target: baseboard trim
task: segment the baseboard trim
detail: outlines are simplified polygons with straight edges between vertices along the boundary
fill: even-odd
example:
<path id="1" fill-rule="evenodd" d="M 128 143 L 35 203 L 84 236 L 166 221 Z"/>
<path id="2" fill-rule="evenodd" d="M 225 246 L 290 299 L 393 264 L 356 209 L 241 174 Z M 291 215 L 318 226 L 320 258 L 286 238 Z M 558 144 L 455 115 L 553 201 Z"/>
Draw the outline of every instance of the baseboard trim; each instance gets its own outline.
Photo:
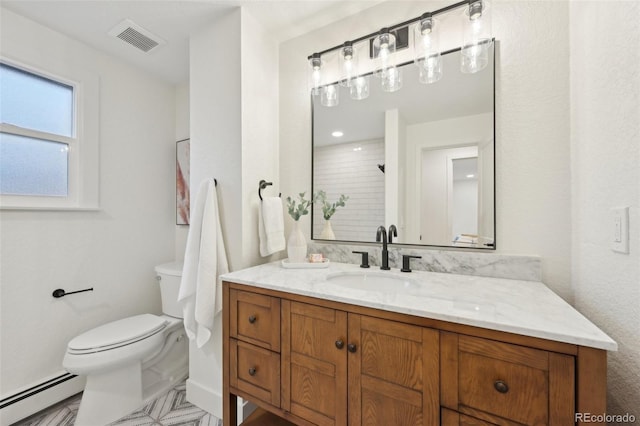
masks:
<path id="1" fill-rule="evenodd" d="M 73 375 L 63 371 L 25 387 L 0 400 L 0 424 L 5 425 L 9 425 L 34 414 L 54 404 L 80 392 L 84 389 L 85 382 L 85 378 Z"/>
<path id="2" fill-rule="evenodd" d="M 189 378 L 186 382 L 187 401 L 195 405 L 201 409 L 210 413 L 220 419 L 222 419 L 222 395 Z M 239 422 L 248 417 L 255 409 L 255 405 L 238 397 L 238 420 Z"/>

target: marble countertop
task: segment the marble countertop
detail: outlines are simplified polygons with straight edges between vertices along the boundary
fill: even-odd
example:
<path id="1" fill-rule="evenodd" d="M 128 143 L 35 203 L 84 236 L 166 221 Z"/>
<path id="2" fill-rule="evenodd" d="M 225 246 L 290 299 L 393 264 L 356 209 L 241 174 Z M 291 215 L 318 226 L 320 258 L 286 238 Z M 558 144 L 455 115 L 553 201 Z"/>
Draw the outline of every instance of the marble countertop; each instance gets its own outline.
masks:
<path id="1" fill-rule="evenodd" d="M 382 272 L 378 268 L 362 269 L 356 264 L 332 263 L 325 269 L 284 269 L 279 261 L 241 270 L 223 275 L 222 280 L 268 289 L 406 314 L 556 341 L 607 350 L 617 350 L 617 343 L 541 282 L 516 280 L 420 271 L 402 273 L 397 269 Z M 326 279 L 329 275 L 343 272 L 368 273 L 384 276 L 396 276 L 405 280 L 409 285 L 398 282 L 398 291 L 376 291 L 347 287 Z"/>

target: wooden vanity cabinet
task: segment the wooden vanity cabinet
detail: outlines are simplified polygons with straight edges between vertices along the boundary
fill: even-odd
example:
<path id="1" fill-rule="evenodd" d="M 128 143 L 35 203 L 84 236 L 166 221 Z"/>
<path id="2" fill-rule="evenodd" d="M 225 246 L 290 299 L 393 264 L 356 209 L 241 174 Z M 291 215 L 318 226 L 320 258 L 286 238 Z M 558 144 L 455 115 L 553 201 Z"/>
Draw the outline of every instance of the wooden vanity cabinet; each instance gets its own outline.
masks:
<path id="1" fill-rule="evenodd" d="M 438 371 L 438 331 L 295 301 L 282 300 L 282 322 L 285 332 L 282 336 L 282 408 L 294 415 L 299 416 L 319 425 L 391 425 L 424 426 L 438 424 Z"/>
<path id="2" fill-rule="evenodd" d="M 224 282 L 223 332 L 224 426 L 236 426 L 236 396 L 250 400 L 262 408 L 244 424 L 322 426 L 408 426 L 573 425 L 575 412 L 604 413 L 606 408 L 606 351 L 384 311 Z"/>

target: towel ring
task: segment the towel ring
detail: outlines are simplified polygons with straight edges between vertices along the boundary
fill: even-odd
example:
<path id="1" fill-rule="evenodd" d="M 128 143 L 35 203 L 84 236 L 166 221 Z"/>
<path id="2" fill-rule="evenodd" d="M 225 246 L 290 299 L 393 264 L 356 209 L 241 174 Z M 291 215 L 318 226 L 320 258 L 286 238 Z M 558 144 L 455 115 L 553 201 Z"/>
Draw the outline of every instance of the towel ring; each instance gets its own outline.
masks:
<path id="1" fill-rule="evenodd" d="M 272 182 L 268 182 L 263 179 L 264 180 L 260 180 L 259 185 L 259 197 L 262 202 L 263 198 L 261 194 L 261 190 L 266 189 L 267 186 L 270 186 L 274 184 Z M 281 193 L 280 192 L 279 197 L 281 197 Z"/>

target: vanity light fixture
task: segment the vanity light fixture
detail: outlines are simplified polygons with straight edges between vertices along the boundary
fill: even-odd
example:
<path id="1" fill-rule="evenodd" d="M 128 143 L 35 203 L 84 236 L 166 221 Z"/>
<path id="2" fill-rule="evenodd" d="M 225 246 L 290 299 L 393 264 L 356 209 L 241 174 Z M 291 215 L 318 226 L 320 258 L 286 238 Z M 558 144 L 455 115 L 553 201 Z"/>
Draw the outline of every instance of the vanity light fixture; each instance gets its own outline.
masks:
<path id="1" fill-rule="evenodd" d="M 357 63 L 358 59 L 356 50 L 351 41 L 346 41 L 340 51 L 339 59 L 340 61 L 340 67 L 342 72 L 341 85 L 348 87 L 350 87 L 354 78 L 357 76 Z"/>
<path id="2" fill-rule="evenodd" d="M 312 69 L 311 76 L 311 86 L 313 95 L 317 95 L 320 93 L 321 81 L 321 72 L 322 64 L 321 55 L 318 53 L 314 53 L 309 59 L 309 63 Z"/>
<path id="3" fill-rule="evenodd" d="M 460 68 L 463 73 L 475 73 L 485 69 L 489 61 L 489 49 L 493 42 L 491 31 L 491 19 L 489 11 L 489 0 L 463 0 L 432 12 L 427 12 L 418 17 L 390 27 L 384 27 L 379 31 L 314 54 L 308 57 L 312 69 L 311 76 L 312 95 L 321 95 L 321 104 L 325 106 L 336 106 L 339 101 L 339 85 L 348 87 L 351 99 L 362 100 L 369 96 L 370 73 L 380 78 L 383 91 L 392 92 L 399 90 L 402 86 L 402 73 L 396 62 L 396 53 L 397 41 L 395 33 L 413 26 L 413 35 L 414 63 L 418 66 L 420 83 L 429 84 L 439 81 L 443 75 L 443 63 L 439 43 L 439 21 L 435 17 L 461 8 L 465 11 L 461 14 L 464 19 Z M 338 82 L 322 86 L 320 71 L 324 64 L 320 56 L 336 50 L 340 51 L 338 57 L 340 66 Z M 371 43 L 371 56 L 374 60 L 373 71 L 359 75 L 356 44 L 367 41 Z"/>
<path id="4" fill-rule="evenodd" d="M 487 2 L 483 0 L 470 0 L 468 8 L 464 12 L 463 19 L 467 21 L 464 27 L 464 32 L 463 43 L 461 51 L 461 71 L 464 73 L 476 73 L 486 68 L 489 60 L 489 49 L 491 42 L 491 22 L 488 15 L 488 11 Z"/>
<path id="5" fill-rule="evenodd" d="M 442 59 L 438 44 L 437 20 L 433 16 L 432 12 L 427 12 L 422 15 L 420 20 L 414 28 L 414 45 L 415 57 L 414 61 L 419 69 L 419 79 L 421 83 L 428 84 L 434 83 L 438 81 L 442 78 Z"/>
<path id="6" fill-rule="evenodd" d="M 392 92 L 399 90 L 402 86 L 402 81 L 401 72 L 396 66 L 395 60 L 396 42 L 396 38 L 394 34 L 390 32 L 389 28 L 384 27 L 380 30 L 373 42 L 373 57 L 375 61 L 375 70 L 374 74 L 381 79 L 382 87 L 383 91 Z"/>

